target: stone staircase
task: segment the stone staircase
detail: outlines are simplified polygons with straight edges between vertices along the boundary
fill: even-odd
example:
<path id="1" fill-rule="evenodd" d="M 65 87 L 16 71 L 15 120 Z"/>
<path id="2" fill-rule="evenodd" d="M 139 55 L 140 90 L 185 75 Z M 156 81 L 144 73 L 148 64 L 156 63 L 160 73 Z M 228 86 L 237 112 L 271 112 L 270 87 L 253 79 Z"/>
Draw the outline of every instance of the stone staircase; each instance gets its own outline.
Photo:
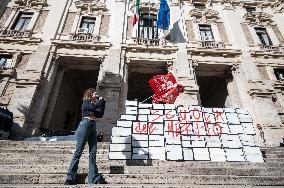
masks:
<path id="1" fill-rule="evenodd" d="M 99 185 L 99 187 L 195 187 L 232 187 L 244 187 L 245 185 L 264 186 L 269 185 L 280 186 L 284 186 L 284 148 L 274 147 L 276 148 L 261 148 L 266 162 L 262 163 L 236 162 L 175 161 L 163 161 L 155 160 L 151 161 L 143 160 L 108 160 L 109 147 L 109 143 L 105 142 L 98 144 L 98 150 L 97 157 L 99 172 L 103 174 L 106 180 L 110 184 L 104 185 Z M 65 179 L 68 166 L 75 148 L 75 142 L 69 141 L 43 142 L 37 141 L 0 141 L 0 187 L 68 187 L 63 185 Z M 84 187 L 88 186 L 85 182 L 88 166 L 88 151 L 86 147 L 79 165 L 78 182 L 79 184 L 75 187 Z"/>

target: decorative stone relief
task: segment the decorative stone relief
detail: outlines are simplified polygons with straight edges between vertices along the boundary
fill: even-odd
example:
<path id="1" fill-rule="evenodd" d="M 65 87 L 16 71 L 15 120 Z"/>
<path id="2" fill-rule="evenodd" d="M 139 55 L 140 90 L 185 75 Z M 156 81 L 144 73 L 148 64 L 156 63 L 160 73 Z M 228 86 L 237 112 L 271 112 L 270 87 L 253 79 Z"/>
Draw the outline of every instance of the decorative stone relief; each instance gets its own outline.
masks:
<path id="1" fill-rule="evenodd" d="M 244 15 L 244 19 L 251 25 L 255 25 L 264 26 L 271 25 L 273 23 L 272 18 L 273 16 L 269 14 L 262 12 L 249 12 Z"/>
<path id="2" fill-rule="evenodd" d="M 38 8 L 42 8 L 42 7 L 47 5 L 47 0 L 15 0 L 14 2 L 16 6 L 22 6 L 30 8 L 33 7 L 33 8 L 37 7 Z"/>
<path id="3" fill-rule="evenodd" d="M 206 9 L 205 11 L 201 11 L 194 9 L 189 12 L 189 15 L 194 18 L 195 22 L 213 23 L 217 22 L 219 19 L 218 12 L 214 10 L 210 9 Z"/>
<path id="4" fill-rule="evenodd" d="M 106 9 L 105 0 L 78 0 L 74 1 L 76 8 L 83 12 L 87 12 L 88 14 L 92 14 L 94 11 L 99 10 L 104 10 Z"/>

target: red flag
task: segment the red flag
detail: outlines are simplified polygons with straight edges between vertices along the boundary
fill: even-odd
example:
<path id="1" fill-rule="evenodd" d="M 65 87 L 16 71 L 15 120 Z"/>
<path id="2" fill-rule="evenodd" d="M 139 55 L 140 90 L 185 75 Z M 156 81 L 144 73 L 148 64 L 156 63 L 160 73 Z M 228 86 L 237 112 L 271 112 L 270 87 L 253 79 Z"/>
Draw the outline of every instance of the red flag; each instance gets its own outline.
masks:
<path id="1" fill-rule="evenodd" d="M 173 104 L 175 101 L 178 95 L 184 91 L 184 87 L 182 85 L 178 84 L 177 83 L 175 77 L 171 74 L 173 73 L 169 73 L 165 75 L 159 75 L 155 76 L 149 80 L 149 83 L 155 94 L 152 97 L 152 102 L 154 103 L 158 103 Z"/>
<path id="2" fill-rule="evenodd" d="M 172 73 L 169 73 L 165 75 L 157 75 L 151 78 L 148 82 L 153 90 L 155 94 L 166 90 L 172 87 L 177 83 L 175 78 Z"/>

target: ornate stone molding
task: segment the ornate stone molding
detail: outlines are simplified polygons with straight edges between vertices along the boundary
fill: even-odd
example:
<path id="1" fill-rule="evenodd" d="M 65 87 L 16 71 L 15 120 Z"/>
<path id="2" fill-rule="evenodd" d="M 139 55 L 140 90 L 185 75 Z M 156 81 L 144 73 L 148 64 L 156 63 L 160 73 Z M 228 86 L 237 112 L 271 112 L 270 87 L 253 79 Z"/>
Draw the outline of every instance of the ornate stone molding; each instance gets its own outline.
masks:
<path id="1" fill-rule="evenodd" d="M 219 18 L 219 13 L 216 11 L 211 9 L 207 9 L 203 11 L 198 10 L 194 9 L 195 10 L 191 10 L 189 13 L 190 16 L 193 17 L 196 22 L 213 23 L 218 22 Z"/>
<path id="2" fill-rule="evenodd" d="M 276 93 L 273 87 L 267 84 L 263 83 L 264 82 L 260 80 L 256 80 L 254 81 L 251 80 L 248 82 L 249 86 L 248 94 L 253 98 L 257 97 L 262 98 L 271 98 L 271 94 L 272 95 Z"/>
<path id="3" fill-rule="evenodd" d="M 284 0 L 278 0 L 275 4 L 274 3 L 272 7 L 276 14 L 277 13 L 283 13 L 284 9 Z"/>
<path id="4" fill-rule="evenodd" d="M 23 6 L 29 8 L 41 8 L 47 5 L 47 0 L 15 0 L 14 2 L 16 6 L 20 6 L 21 7 Z"/>
<path id="5" fill-rule="evenodd" d="M 251 25 L 258 25 L 263 26 L 272 25 L 273 23 L 272 17 L 273 17 L 272 15 L 262 12 L 249 12 L 244 15 L 244 19 Z"/>
<path id="6" fill-rule="evenodd" d="M 102 10 L 102 11 L 106 10 L 105 0 L 75 0 L 74 2 L 77 9 L 83 12 L 88 12 L 86 13 L 91 14 L 95 11 Z"/>

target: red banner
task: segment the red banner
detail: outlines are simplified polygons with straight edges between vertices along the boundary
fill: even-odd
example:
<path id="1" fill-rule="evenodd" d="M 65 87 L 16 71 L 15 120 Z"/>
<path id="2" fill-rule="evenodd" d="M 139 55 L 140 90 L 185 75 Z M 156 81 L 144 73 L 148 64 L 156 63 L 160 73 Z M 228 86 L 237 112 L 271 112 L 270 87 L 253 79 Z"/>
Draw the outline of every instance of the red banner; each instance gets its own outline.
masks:
<path id="1" fill-rule="evenodd" d="M 178 95 L 184 91 L 184 87 L 176 82 L 176 80 L 172 73 L 168 73 L 170 74 L 163 75 L 159 75 L 155 76 L 149 80 L 149 83 L 155 94 L 153 95 L 152 100 L 153 104 L 154 103 L 173 104 L 175 101 Z"/>

